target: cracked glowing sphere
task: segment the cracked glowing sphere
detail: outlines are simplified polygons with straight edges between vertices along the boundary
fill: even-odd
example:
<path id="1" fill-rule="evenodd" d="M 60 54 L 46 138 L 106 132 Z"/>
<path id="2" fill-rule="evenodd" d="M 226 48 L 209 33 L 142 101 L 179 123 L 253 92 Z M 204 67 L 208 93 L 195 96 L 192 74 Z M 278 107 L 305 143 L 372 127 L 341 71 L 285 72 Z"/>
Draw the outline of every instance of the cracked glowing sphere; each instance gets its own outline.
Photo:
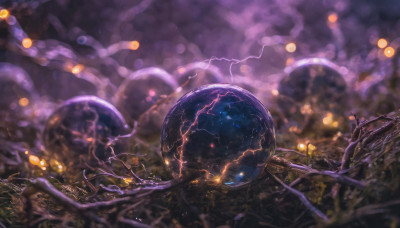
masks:
<path id="1" fill-rule="evenodd" d="M 214 84 L 201 87 L 188 93 L 178 100 L 168 113 L 164 121 L 161 138 L 161 150 L 165 165 L 170 169 L 174 178 L 204 173 L 204 179 L 216 183 L 221 183 L 231 187 L 235 187 L 248 183 L 256 178 L 261 172 L 268 158 L 275 151 L 275 135 L 273 122 L 270 114 L 257 98 L 247 91 L 239 87 L 223 84 Z"/>
<path id="2" fill-rule="evenodd" d="M 154 136 L 159 137 L 163 119 L 169 107 L 164 112 L 164 105 L 156 103 L 162 98 L 166 97 L 174 92 L 177 87 L 177 84 L 173 77 L 165 71 L 159 68 L 153 67 L 145 68 L 135 72 L 121 84 L 116 94 L 114 99 L 116 106 L 124 116 L 130 125 L 133 125 L 134 120 L 138 122 L 137 134 L 146 138 L 154 138 Z"/>
<path id="3" fill-rule="evenodd" d="M 6 63 L 0 63 L 0 112 L 20 111 L 24 108 L 29 106 L 33 101 L 35 97 L 35 93 L 33 84 L 30 78 L 26 72 L 21 68 L 12 64 Z"/>
<path id="4" fill-rule="evenodd" d="M 62 161 L 68 164 L 76 162 L 78 157 L 83 161 L 93 165 L 93 161 L 99 161 L 108 158 L 112 153 L 112 149 L 108 146 L 111 141 L 117 137 L 128 133 L 128 128 L 124 119 L 114 106 L 107 102 L 95 96 L 79 96 L 66 101 L 63 105 L 54 111 L 47 121 L 42 136 L 42 140 L 45 147 L 50 156 Z M 114 152 L 118 153 L 122 146 L 118 144 L 118 139 L 116 144 L 113 144 Z"/>
<path id="5" fill-rule="evenodd" d="M 183 67 L 178 68 L 173 74 L 175 78 L 177 78 L 178 83 L 185 91 L 192 89 L 208 84 L 219 83 L 223 83 L 223 76 L 218 68 L 210 64 L 202 62 L 194 62 L 196 63 L 191 63 Z"/>

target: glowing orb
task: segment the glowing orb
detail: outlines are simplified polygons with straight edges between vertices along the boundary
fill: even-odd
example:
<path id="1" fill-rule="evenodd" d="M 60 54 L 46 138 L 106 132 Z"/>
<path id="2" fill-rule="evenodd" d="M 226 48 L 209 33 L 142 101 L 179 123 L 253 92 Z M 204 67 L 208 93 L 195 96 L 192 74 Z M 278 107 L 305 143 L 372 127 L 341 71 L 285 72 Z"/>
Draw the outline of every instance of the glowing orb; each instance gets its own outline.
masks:
<path id="1" fill-rule="evenodd" d="M 161 150 L 165 165 L 170 169 L 175 178 L 192 175 L 197 173 L 204 174 L 204 180 L 222 184 L 232 187 L 243 185 L 257 178 L 269 157 L 275 151 L 275 132 L 271 115 L 257 99 L 249 92 L 239 87 L 221 84 L 214 84 L 201 87 L 187 94 L 178 100 L 168 113 L 164 121 L 161 138 Z"/>
<path id="2" fill-rule="evenodd" d="M 278 92 L 282 95 L 288 97 L 297 103 L 310 104 L 312 109 L 317 107 L 322 110 L 336 110 L 341 111 L 346 102 L 347 97 L 346 90 L 346 83 L 339 71 L 339 67 L 326 59 L 316 58 L 309 59 L 304 59 L 297 62 L 285 69 L 286 76 L 280 82 Z"/>
<path id="3" fill-rule="evenodd" d="M 144 135 L 142 136 L 150 137 L 154 135 L 158 135 L 161 130 L 161 125 L 166 113 L 169 110 L 163 111 L 158 109 L 159 104 L 157 103 L 161 98 L 166 97 L 173 93 L 177 87 L 176 81 L 165 71 L 159 68 L 151 67 L 152 68 L 147 68 L 137 71 L 128 78 L 122 84 L 118 90 L 115 97 L 115 103 L 117 107 L 125 117 L 127 119 L 128 123 L 132 125 L 134 121 L 139 121 L 139 125 L 138 133 Z M 148 109 L 155 108 L 152 110 Z"/>
<path id="4" fill-rule="evenodd" d="M 17 66 L 7 63 L 0 63 L 0 112 L 3 113 L 5 112 L 10 113 L 11 110 L 18 111 L 32 103 L 35 97 L 35 93 L 33 84 L 30 78 L 26 72 L 21 68 Z"/>
<path id="5" fill-rule="evenodd" d="M 79 96 L 66 101 L 63 105 L 54 111 L 47 121 L 42 136 L 42 141 L 48 153 L 57 160 L 61 160 L 66 164 L 75 163 L 78 157 L 83 161 L 93 164 L 92 160 L 100 162 L 112 155 L 112 149 L 108 144 L 118 136 L 123 135 L 127 133 L 127 125 L 121 114 L 109 103 L 95 96 Z M 121 145 L 116 144 L 113 147 L 115 153 L 120 152 Z"/>
<path id="6" fill-rule="evenodd" d="M 207 63 L 203 62 L 195 62 L 197 63 L 192 63 L 185 66 L 186 67 L 181 67 L 176 70 L 173 75 L 177 78 L 178 84 L 185 90 L 189 90 L 194 89 L 207 84 L 219 83 L 223 83 L 223 76 L 217 67 Z"/>

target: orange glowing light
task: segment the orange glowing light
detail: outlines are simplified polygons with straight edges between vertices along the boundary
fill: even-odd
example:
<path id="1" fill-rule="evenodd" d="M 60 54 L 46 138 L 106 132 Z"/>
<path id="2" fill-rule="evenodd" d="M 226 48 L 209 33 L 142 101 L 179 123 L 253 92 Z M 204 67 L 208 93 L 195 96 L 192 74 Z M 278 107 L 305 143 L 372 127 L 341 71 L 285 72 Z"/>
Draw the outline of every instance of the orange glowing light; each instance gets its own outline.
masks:
<path id="1" fill-rule="evenodd" d="M 271 90 L 272 95 L 274 96 L 278 96 L 279 95 L 279 91 L 275 89 Z"/>
<path id="2" fill-rule="evenodd" d="M 214 182 L 219 183 L 221 182 L 221 178 L 220 177 L 216 177 L 215 179 L 214 177 Z"/>
<path id="3" fill-rule="evenodd" d="M 292 58 L 288 58 L 286 61 L 286 66 L 288 66 L 294 62 L 294 59 Z"/>
<path id="4" fill-rule="evenodd" d="M 300 110 L 300 112 L 304 115 L 308 114 L 312 114 L 313 112 L 310 105 L 308 104 L 306 104 L 302 106 Z"/>
<path id="5" fill-rule="evenodd" d="M 377 46 L 382 49 L 386 47 L 387 47 L 388 43 L 386 39 L 382 38 L 377 41 Z"/>
<path id="6" fill-rule="evenodd" d="M 336 23 L 338 19 L 338 15 L 335 13 L 330 13 L 328 16 L 328 22 L 334 24 L 332 23 Z"/>
<path id="7" fill-rule="evenodd" d="M 0 19 L 7 19 L 8 18 L 10 14 L 8 10 L 7 9 L 4 9 L 0 10 Z"/>
<path id="8" fill-rule="evenodd" d="M 32 40 L 29 38 L 24 38 L 22 41 L 22 45 L 24 48 L 28 48 L 32 47 Z"/>
<path id="9" fill-rule="evenodd" d="M 183 74 L 185 72 L 185 68 L 183 67 L 179 67 L 177 70 L 179 74 Z"/>
<path id="10" fill-rule="evenodd" d="M 394 48 L 393 48 L 389 46 L 390 47 L 386 47 L 384 50 L 384 55 L 388 58 L 390 58 L 394 56 L 395 55 L 395 51 Z"/>
<path id="11" fill-rule="evenodd" d="M 293 126 L 289 128 L 289 132 L 296 133 L 300 133 L 301 131 L 297 126 Z"/>
<path id="12" fill-rule="evenodd" d="M 169 160 L 165 160 L 165 164 L 168 166 L 170 164 Z"/>
<path id="13" fill-rule="evenodd" d="M 28 156 L 29 152 L 27 149 L 24 153 L 25 153 L 26 156 L 27 154 Z"/>
<path id="14" fill-rule="evenodd" d="M 76 65 L 71 69 L 71 73 L 76 74 L 78 74 L 83 70 L 84 66 L 82 64 L 78 64 Z"/>
<path id="15" fill-rule="evenodd" d="M 328 125 L 332 124 L 333 120 L 333 114 L 329 112 L 328 112 L 324 118 L 323 119 L 323 123 L 324 125 Z"/>
<path id="16" fill-rule="evenodd" d="M 123 178 L 123 180 L 126 184 L 130 184 L 133 180 L 132 178 Z"/>
<path id="17" fill-rule="evenodd" d="M 325 126 L 337 128 L 339 126 L 339 122 L 335 120 L 334 121 L 333 114 L 329 112 L 328 112 L 322 120 L 322 121 Z"/>
<path id="18" fill-rule="evenodd" d="M 28 99 L 24 97 L 19 99 L 18 103 L 21 107 L 25 107 L 30 104 L 28 103 L 30 102 L 29 99 Z"/>
<path id="19" fill-rule="evenodd" d="M 29 162 L 33 165 L 39 166 L 40 165 L 40 161 L 39 157 L 32 155 L 30 155 L 29 158 Z"/>
<path id="20" fill-rule="evenodd" d="M 306 149 L 306 145 L 304 143 L 300 143 L 297 145 L 297 149 L 302 152 L 304 152 Z"/>
<path id="21" fill-rule="evenodd" d="M 133 50 L 137 50 L 139 48 L 140 44 L 138 41 L 134 40 L 134 41 L 129 42 L 129 49 Z"/>
<path id="22" fill-rule="evenodd" d="M 296 44 L 292 42 L 290 43 L 288 43 L 285 48 L 287 52 L 292 53 L 296 51 Z"/>

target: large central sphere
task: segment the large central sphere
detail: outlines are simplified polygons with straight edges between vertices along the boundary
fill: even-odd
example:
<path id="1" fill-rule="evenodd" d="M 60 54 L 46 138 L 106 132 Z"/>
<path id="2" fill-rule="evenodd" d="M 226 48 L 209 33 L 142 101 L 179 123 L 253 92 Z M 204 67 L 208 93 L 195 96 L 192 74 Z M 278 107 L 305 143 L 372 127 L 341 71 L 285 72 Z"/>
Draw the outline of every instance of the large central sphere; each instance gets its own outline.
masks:
<path id="1" fill-rule="evenodd" d="M 239 186 L 248 183 L 256 178 L 262 170 L 268 158 L 275 151 L 275 136 L 274 127 L 271 115 L 257 99 L 249 92 L 239 87 L 220 84 L 211 84 L 188 93 L 177 101 L 166 116 L 163 126 L 161 138 L 161 149 L 165 164 L 171 171 L 175 178 L 204 173 L 204 180 L 220 183 L 233 187 Z"/>

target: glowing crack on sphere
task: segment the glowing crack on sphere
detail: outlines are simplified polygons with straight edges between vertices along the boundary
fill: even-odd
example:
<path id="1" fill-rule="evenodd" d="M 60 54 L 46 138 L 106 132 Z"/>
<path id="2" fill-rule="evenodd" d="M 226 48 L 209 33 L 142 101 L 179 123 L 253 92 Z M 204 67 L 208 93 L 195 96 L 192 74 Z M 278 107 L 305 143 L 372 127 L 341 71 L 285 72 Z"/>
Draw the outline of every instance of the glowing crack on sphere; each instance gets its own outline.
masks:
<path id="1" fill-rule="evenodd" d="M 194 62 L 196 63 L 191 63 L 183 67 L 178 68 L 173 74 L 175 78 L 177 78 L 178 83 L 185 91 L 190 90 L 207 84 L 222 83 L 224 78 L 222 74 L 218 68 L 210 64 L 203 62 Z"/>
<path id="2" fill-rule="evenodd" d="M 124 119 L 115 107 L 109 103 L 95 96 L 79 96 L 66 101 L 59 108 L 54 111 L 47 121 L 42 136 L 42 141 L 44 146 L 51 157 L 55 157 L 57 160 L 61 160 L 67 164 L 76 163 L 78 157 L 89 164 L 95 164 L 93 161 L 99 162 L 106 159 L 112 155 L 112 151 L 108 144 L 112 140 L 121 135 L 127 134 L 128 128 Z M 113 146 L 115 153 L 118 153 L 123 146 L 117 144 Z"/>
<path id="3" fill-rule="evenodd" d="M 268 159 L 275 149 L 275 131 L 271 115 L 257 99 L 249 92 L 239 87 L 223 84 L 213 84 L 201 87 L 188 93 L 177 101 L 166 116 L 162 129 L 161 140 L 161 150 L 164 162 L 171 171 L 174 178 L 192 175 L 198 173 L 204 174 L 204 180 L 222 184 L 232 187 L 241 186 L 254 180 L 260 174 Z"/>
<path id="4" fill-rule="evenodd" d="M 339 113 L 346 104 L 347 97 L 346 88 L 347 88 L 346 83 L 340 71 L 338 66 L 326 59 L 318 58 L 312 58 L 310 59 L 303 59 L 296 62 L 287 68 L 285 70 L 286 76 L 280 81 L 279 88 L 279 94 L 290 98 L 299 103 L 308 103 L 312 105 L 312 108 L 317 107 L 322 110 L 330 110 Z"/>
<path id="5" fill-rule="evenodd" d="M 35 92 L 33 84 L 28 74 L 21 68 L 12 64 L 6 63 L 0 63 L 0 112 L 2 113 L 12 111 L 19 111 L 24 108 L 28 106 L 32 103 L 35 98 Z"/>
<path id="6" fill-rule="evenodd" d="M 173 93 L 178 85 L 172 76 L 162 69 L 154 67 L 150 67 L 135 72 L 121 84 L 115 96 L 115 103 L 117 107 L 125 117 L 129 124 L 133 125 L 133 122 L 139 120 L 140 129 L 138 133 L 148 137 L 150 137 L 155 134 L 159 135 L 161 128 L 162 122 L 167 111 L 163 112 L 162 110 L 157 109 L 150 113 L 144 118 L 140 119 L 144 113 L 157 104 L 160 99 Z"/>

